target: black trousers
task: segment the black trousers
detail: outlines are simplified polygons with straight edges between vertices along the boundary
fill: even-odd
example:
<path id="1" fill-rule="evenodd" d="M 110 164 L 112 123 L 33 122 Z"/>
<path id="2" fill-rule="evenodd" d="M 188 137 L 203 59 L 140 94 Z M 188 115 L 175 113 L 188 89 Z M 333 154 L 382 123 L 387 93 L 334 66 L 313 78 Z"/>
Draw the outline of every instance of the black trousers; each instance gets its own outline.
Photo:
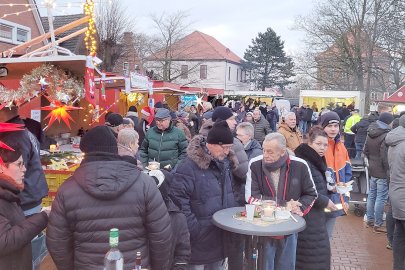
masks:
<path id="1" fill-rule="evenodd" d="M 396 220 L 395 223 L 395 227 L 393 241 L 393 246 L 394 266 L 394 270 L 405 270 L 405 220 Z"/>

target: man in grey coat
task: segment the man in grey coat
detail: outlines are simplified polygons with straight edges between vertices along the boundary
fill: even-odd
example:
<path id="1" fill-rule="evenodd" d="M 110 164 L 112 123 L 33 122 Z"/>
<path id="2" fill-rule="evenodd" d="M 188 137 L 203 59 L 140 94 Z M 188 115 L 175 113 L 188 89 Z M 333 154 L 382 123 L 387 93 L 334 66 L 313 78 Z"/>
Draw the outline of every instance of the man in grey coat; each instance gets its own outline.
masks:
<path id="1" fill-rule="evenodd" d="M 266 135 L 272 132 L 269 122 L 266 119 L 262 114 L 260 110 L 257 109 L 253 111 L 253 118 L 252 122 L 251 122 L 254 127 L 254 139 L 255 139 L 262 144 Z"/>
<path id="2" fill-rule="evenodd" d="M 388 160 L 390 171 L 389 195 L 392 207 L 392 213 L 395 220 L 395 228 L 393 240 L 394 270 L 405 269 L 405 114 L 399 118 L 399 126 L 387 134 L 385 141 L 389 147 L 388 154 Z"/>

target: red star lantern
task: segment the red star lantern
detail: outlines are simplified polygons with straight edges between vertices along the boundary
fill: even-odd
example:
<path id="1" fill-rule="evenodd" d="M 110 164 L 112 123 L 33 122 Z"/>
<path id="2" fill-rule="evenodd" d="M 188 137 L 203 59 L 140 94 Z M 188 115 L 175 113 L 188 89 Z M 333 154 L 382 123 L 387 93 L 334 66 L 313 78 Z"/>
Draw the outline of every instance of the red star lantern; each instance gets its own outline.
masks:
<path id="1" fill-rule="evenodd" d="M 6 132 L 15 131 L 19 131 L 24 129 L 24 125 L 23 124 L 5 123 L 0 123 L 0 132 Z M 14 149 L 10 147 L 1 141 L 0 142 L 0 148 L 3 148 L 12 151 L 14 151 Z M 0 156 L 0 164 L 3 164 L 3 161 Z"/>
<path id="2" fill-rule="evenodd" d="M 41 107 L 41 110 L 46 110 L 51 112 L 45 117 L 45 120 L 49 118 L 50 119 L 47 127 L 45 128 L 49 128 L 55 121 L 56 119 L 60 123 L 62 119 L 63 120 L 67 126 L 71 129 L 69 120 L 74 121 L 70 115 L 69 115 L 68 111 L 84 109 L 82 107 L 78 107 L 70 106 L 63 104 L 59 101 L 52 101 L 50 106 Z"/>

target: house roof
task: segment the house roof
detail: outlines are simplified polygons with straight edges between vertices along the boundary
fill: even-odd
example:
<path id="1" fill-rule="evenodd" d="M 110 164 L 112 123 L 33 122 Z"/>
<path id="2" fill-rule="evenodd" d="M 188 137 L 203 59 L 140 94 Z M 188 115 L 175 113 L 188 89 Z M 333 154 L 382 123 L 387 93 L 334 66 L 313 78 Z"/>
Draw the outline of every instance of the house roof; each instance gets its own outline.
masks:
<path id="1" fill-rule="evenodd" d="M 382 101 L 384 102 L 401 103 L 405 103 L 405 86 L 402 86 L 395 92 L 391 95 Z"/>
<path id="2" fill-rule="evenodd" d="M 172 45 L 173 46 L 172 55 L 172 60 L 226 60 L 231 61 L 237 63 L 241 63 L 242 59 L 221 43 L 213 37 L 209 35 L 203 33 L 199 31 L 195 31 L 181 39 Z M 164 59 L 164 51 L 162 50 L 154 54 L 151 60 L 159 60 Z"/>
<path id="3" fill-rule="evenodd" d="M 86 16 L 83 14 L 71 14 L 73 15 L 68 15 L 54 16 L 54 29 L 58 28 L 65 25 L 82 18 Z M 79 36 L 74 37 L 61 43 L 60 46 L 69 50 L 74 53 L 78 53 L 80 43 L 83 41 L 83 35 L 79 35 Z M 83 26 L 81 25 L 66 31 L 58 35 L 56 38 L 61 38 L 73 33 L 83 28 Z M 41 17 L 41 19 L 45 32 L 49 32 L 49 28 L 48 17 Z"/>

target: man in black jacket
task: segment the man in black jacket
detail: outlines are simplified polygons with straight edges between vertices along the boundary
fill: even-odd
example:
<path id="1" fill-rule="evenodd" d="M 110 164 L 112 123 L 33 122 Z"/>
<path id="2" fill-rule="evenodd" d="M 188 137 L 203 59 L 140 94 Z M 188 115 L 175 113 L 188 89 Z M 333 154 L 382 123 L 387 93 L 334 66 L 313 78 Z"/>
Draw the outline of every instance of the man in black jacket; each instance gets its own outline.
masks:
<path id="1" fill-rule="evenodd" d="M 272 133 L 267 135 L 263 143 L 263 155 L 253 158 L 250 162 L 246 185 L 246 201 L 252 198 L 262 198 L 265 200 L 272 200 L 276 201 L 277 205 L 284 205 L 294 213 L 303 216 L 309 212 L 317 196 L 316 188 L 307 163 L 301 159 L 291 156 L 287 152 L 286 141 L 284 136 L 279 133 Z M 297 238 L 297 234 L 285 235 L 282 239 L 271 239 L 265 240 L 265 255 L 264 269 L 276 269 L 291 270 L 295 269 L 295 265 Z"/>

